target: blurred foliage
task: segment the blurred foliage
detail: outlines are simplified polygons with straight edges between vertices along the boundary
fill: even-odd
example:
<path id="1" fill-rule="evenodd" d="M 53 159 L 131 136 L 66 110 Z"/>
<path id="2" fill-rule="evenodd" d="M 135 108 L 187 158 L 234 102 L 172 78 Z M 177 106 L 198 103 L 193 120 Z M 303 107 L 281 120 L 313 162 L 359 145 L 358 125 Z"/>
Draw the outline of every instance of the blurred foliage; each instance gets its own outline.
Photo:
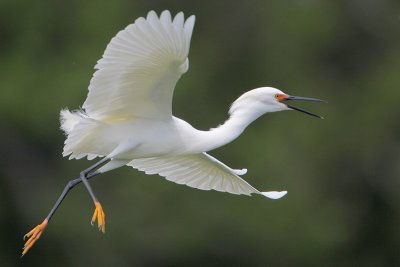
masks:
<path id="1" fill-rule="evenodd" d="M 400 126 L 399 122 L 400 76 L 400 2 L 393 0 L 347 0 L 329 1 L 306 0 L 268 1 L 149 1 L 118 0 L 110 1 L 44 0 L 34 1 L 2 1 L 0 7 L 0 115 L 2 113 L 0 167 L 0 266 L 261 266 L 400 266 L 400 179 Z M 62 107 L 78 108 L 84 101 L 94 65 L 113 35 L 152 9 L 158 12 L 167 9 L 197 15 L 190 53 L 190 70 L 178 84 L 174 99 L 174 113 L 202 130 L 215 126 L 226 120 L 229 104 L 245 91 L 262 86 L 275 86 L 291 94 L 328 99 L 329 105 L 307 104 L 308 109 L 325 116 L 326 120 L 317 120 L 295 112 L 282 112 L 264 116 L 251 125 L 237 141 L 210 153 L 230 166 L 248 168 L 247 180 L 260 189 L 288 189 L 289 195 L 278 201 L 196 190 L 168 182 L 157 176 L 147 176 L 127 167 L 104 174 L 91 182 L 103 204 L 107 215 L 107 232 L 104 236 L 88 224 L 94 207 L 84 188 L 79 186 L 70 193 L 40 240 L 25 258 L 19 260 L 23 235 L 44 218 L 66 183 L 91 163 L 86 161 L 69 161 L 61 156 L 64 137 L 59 130 L 58 113 Z"/>

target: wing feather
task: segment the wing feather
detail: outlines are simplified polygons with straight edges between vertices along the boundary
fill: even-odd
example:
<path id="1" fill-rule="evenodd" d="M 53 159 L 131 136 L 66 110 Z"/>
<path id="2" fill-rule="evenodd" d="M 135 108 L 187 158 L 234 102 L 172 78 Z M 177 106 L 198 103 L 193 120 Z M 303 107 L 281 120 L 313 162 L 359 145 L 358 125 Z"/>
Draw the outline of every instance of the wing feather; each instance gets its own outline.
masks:
<path id="1" fill-rule="evenodd" d="M 232 169 L 206 153 L 200 153 L 202 154 L 175 156 L 167 156 L 132 160 L 127 165 L 135 168 L 148 174 L 158 174 L 164 177 L 168 180 L 180 184 L 185 184 L 192 187 L 204 190 L 213 190 L 235 194 L 241 194 L 250 195 L 254 193 L 263 195 L 270 198 L 276 199 L 285 195 L 286 191 L 276 192 L 278 191 L 264 192 L 260 192 L 236 174 L 240 171 Z"/>
<path id="2" fill-rule="evenodd" d="M 172 21 L 170 11 L 163 11 L 159 18 L 154 11 L 150 11 L 146 18 L 138 18 L 133 24 L 129 25 L 115 36 L 108 45 L 102 57 L 95 66 L 96 70 L 90 82 L 88 96 L 82 107 L 91 118 L 100 120 L 109 116 L 130 115 L 141 117 L 164 119 L 172 116 L 172 99 L 174 88 L 181 75 L 187 71 L 189 47 L 195 19 L 194 16 L 189 17 L 185 23 L 183 13 L 178 13 Z"/>

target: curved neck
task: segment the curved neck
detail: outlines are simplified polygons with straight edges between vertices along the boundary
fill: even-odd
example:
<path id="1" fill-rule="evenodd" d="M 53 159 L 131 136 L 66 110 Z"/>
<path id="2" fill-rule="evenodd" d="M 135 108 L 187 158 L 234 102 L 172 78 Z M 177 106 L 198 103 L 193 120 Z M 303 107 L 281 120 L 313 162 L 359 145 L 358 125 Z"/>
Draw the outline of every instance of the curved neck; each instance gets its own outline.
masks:
<path id="1" fill-rule="evenodd" d="M 208 151 L 222 146 L 229 143 L 235 139 L 245 130 L 247 126 L 263 114 L 263 112 L 255 110 L 239 110 L 231 114 L 230 118 L 221 125 L 208 131 L 203 131 L 203 138 L 204 142 L 203 145 L 204 151 Z"/>

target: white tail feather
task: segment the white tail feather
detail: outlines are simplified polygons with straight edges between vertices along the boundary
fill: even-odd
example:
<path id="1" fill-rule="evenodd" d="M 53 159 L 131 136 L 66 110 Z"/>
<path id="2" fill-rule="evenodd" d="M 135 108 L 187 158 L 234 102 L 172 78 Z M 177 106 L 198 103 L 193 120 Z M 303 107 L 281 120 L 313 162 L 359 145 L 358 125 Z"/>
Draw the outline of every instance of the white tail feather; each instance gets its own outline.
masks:
<path id="1" fill-rule="evenodd" d="M 79 159 L 84 157 L 88 157 L 89 161 L 95 158 L 101 154 L 93 148 L 100 149 L 104 147 L 98 145 L 94 145 L 96 142 L 96 131 L 102 124 L 99 122 L 88 117 L 84 112 L 80 110 L 72 112 L 67 109 L 62 109 L 60 115 L 61 129 L 66 133 L 67 137 L 64 143 L 63 157 L 70 155 L 70 159 L 74 158 Z"/>
<path id="2" fill-rule="evenodd" d="M 74 128 L 85 116 L 81 111 L 72 112 L 67 109 L 62 109 L 60 113 L 60 117 L 61 129 L 68 135 Z"/>

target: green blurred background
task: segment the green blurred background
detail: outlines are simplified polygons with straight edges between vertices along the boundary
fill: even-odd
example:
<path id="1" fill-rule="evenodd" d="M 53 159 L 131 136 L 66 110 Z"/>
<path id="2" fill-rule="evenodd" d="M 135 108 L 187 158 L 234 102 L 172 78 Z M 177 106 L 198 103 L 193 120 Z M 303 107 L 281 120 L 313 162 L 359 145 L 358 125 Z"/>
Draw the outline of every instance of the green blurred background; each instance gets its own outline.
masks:
<path id="1" fill-rule="evenodd" d="M 399 110 L 400 89 L 400 2 L 391 0 L 320 1 L 316 0 L 266 1 L 139 1 L 125 0 L 103 1 L 9 1 L 0 3 L 0 109 L 1 118 L 0 145 L 0 266 L 328 266 L 400 266 L 400 136 Z M 89 224 L 94 207 L 86 191 L 80 185 L 70 193 L 40 240 L 23 259 L 19 259 L 25 233 L 43 220 L 67 182 L 92 163 L 87 161 L 69 161 L 61 156 L 64 138 L 59 128 L 59 112 L 62 107 L 77 108 L 84 102 L 95 62 L 99 59 L 110 39 L 120 30 L 150 10 L 161 11 L 165 9 L 197 15 L 190 55 L 190 70 L 178 83 L 174 98 L 174 114 L 201 129 L 215 127 L 226 119 L 229 105 L 243 92 L 261 86 L 274 86 L 290 94 L 327 99 L 329 104 L 303 104 L 308 109 L 324 116 L 323 121 L 295 112 L 281 112 L 264 116 L 251 125 L 238 140 L 210 153 L 232 167 L 249 169 L 245 179 L 261 190 L 288 189 L 288 195 L 279 201 L 198 190 L 168 182 L 159 176 L 148 176 L 126 167 L 102 175 L 91 182 L 106 211 L 107 232 L 104 236 Z"/>

